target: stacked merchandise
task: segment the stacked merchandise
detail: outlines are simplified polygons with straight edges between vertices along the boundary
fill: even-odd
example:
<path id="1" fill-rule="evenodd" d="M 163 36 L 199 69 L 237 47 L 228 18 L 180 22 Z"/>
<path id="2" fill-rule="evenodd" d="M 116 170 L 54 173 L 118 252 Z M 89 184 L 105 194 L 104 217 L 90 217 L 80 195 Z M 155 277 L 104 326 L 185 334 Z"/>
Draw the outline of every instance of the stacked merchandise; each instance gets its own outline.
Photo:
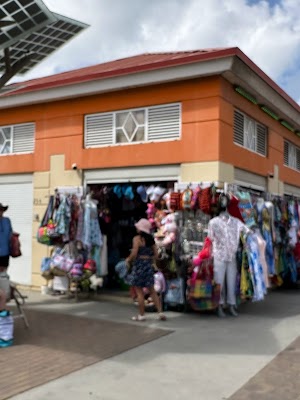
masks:
<path id="1" fill-rule="evenodd" d="M 249 298 L 260 299 L 269 287 L 275 287 L 295 285 L 299 279 L 299 275 L 300 255 L 299 250 L 300 246 L 299 229 L 299 205 L 297 200 L 293 198 L 265 195 L 268 199 L 263 198 L 261 193 L 258 193 L 237 189 L 232 196 L 237 199 L 242 220 L 251 228 L 253 234 L 247 238 L 245 245 L 246 257 L 242 253 L 239 259 L 239 264 L 241 271 L 241 296 Z M 254 264 L 255 254 L 259 256 L 261 268 L 263 272 L 263 277 L 259 293 L 254 293 L 251 283 L 251 271 L 248 270 L 247 263 Z"/>
<path id="2" fill-rule="evenodd" d="M 201 184 L 193 186 L 187 185 L 184 190 L 175 192 L 170 191 L 163 196 L 166 203 L 166 213 L 162 218 L 158 218 L 156 213 L 154 216 L 155 228 L 157 231 L 155 235 L 157 244 L 161 254 L 161 260 L 157 263 L 159 269 L 163 274 L 166 280 L 166 292 L 164 296 L 164 303 L 166 308 L 186 309 L 186 293 L 188 269 L 191 257 L 197 254 L 202 247 L 207 234 L 207 227 L 209 219 L 216 214 L 217 199 L 219 194 L 214 185 L 212 184 L 203 188 Z"/>
<path id="3" fill-rule="evenodd" d="M 101 274 L 101 253 L 103 249 L 103 241 L 98 219 L 97 203 L 88 195 L 84 201 L 75 195 L 61 194 L 56 192 L 55 196 L 50 196 L 49 203 L 40 227 L 37 234 L 37 239 L 39 243 L 49 246 L 53 246 L 50 257 L 43 258 L 41 266 L 42 276 L 48 281 L 53 279 L 53 290 L 63 292 L 67 292 L 71 284 L 73 290 L 92 288 L 94 289 L 102 283 Z"/>

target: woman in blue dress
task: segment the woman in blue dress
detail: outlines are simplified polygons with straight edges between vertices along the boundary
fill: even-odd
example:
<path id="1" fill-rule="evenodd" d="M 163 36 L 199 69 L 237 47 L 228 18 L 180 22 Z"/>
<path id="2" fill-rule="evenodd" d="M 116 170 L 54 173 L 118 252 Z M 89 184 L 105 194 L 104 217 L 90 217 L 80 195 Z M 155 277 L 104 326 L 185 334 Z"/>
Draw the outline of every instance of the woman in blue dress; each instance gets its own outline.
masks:
<path id="1" fill-rule="evenodd" d="M 6 272 L 9 265 L 10 249 L 10 241 L 12 233 L 12 229 L 11 222 L 9 218 L 3 216 L 3 214 L 8 208 L 8 206 L 5 206 L 0 203 L 0 315 L 6 312 L 6 301 L 9 296 L 9 291 L 8 276 Z"/>
<path id="2" fill-rule="evenodd" d="M 132 276 L 132 286 L 134 286 L 138 297 L 139 315 L 131 318 L 136 321 L 145 321 L 145 314 L 144 295 L 143 288 L 147 288 L 153 300 L 158 312 L 158 318 L 161 320 L 166 320 L 165 316 L 162 312 L 162 306 L 159 298 L 154 288 L 154 271 L 153 266 L 154 260 L 158 259 L 158 253 L 155 242 L 151 233 L 151 224 L 147 219 L 141 218 L 135 225 L 138 234 L 133 239 L 132 251 L 126 261 L 129 264 L 133 263 Z"/>

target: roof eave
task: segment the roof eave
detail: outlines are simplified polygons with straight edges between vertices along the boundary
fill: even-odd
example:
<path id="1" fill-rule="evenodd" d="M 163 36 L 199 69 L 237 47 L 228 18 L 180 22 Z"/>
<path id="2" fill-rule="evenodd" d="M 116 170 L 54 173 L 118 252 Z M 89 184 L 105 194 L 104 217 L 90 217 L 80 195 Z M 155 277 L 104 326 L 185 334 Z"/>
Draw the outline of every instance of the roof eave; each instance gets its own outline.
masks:
<path id="1" fill-rule="evenodd" d="M 234 85 L 240 86 L 245 90 L 255 97 L 259 105 L 264 105 L 280 115 L 284 119 L 288 120 L 292 125 L 296 125 L 296 129 L 300 127 L 300 106 L 295 102 L 280 88 L 272 81 L 272 86 L 269 81 L 264 74 L 258 74 L 250 65 L 240 58 L 236 57 L 230 70 L 222 74 L 224 78 Z"/>
<path id="2" fill-rule="evenodd" d="M 22 93 L 12 93 L 8 96 L 0 97 L 0 109 L 5 109 L 62 100 L 79 97 L 89 96 L 108 92 L 158 84 L 215 75 L 220 75 L 232 68 L 234 57 L 230 56 L 221 58 L 193 63 L 167 67 L 164 68 L 111 77 L 104 79 L 95 80 L 35 91 Z"/>

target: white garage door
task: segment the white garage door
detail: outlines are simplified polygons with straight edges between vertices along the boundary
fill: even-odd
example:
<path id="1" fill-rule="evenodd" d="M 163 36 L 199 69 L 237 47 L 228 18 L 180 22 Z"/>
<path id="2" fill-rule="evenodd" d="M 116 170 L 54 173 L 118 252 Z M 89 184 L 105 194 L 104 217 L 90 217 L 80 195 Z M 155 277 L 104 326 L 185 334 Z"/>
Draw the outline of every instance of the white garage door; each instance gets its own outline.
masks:
<path id="1" fill-rule="evenodd" d="M 22 249 L 22 256 L 15 259 L 11 258 L 10 261 L 9 274 L 12 280 L 20 284 L 27 285 L 31 285 L 32 265 L 32 232 L 33 210 L 33 190 L 32 175 L 19 175 L 1 176 L 0 174 L 0 203 L 10 206 L 4 216 L 10 217 L 14 231 L 20 233 L 20 238 Z"/>
<path id="2" fill-rule="evenodd" d="M 85 184 L 115 183 L 120 182 L 145 182 L 168 181 L 177 181 L 179 177 L 180 173 L 180 165 L 176 164 L 176 165 L 146 166 L 134 167 L 114 168 L 110 169 L 104 169 L 86 170 L 84 176 L 85 180 Z"/>

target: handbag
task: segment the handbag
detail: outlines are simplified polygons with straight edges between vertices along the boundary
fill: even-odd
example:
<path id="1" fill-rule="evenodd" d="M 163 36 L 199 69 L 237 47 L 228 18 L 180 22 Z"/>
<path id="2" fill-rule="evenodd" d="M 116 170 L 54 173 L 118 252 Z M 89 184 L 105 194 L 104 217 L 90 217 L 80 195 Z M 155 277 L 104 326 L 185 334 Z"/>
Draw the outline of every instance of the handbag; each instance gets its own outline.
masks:
<path id="1" fill-rule="evenodd" d="M 204 259 L 200 257 L 200 265 L 198 271 L 192 275 L 192 278 L 188 282 L 188 300 L 190 305 L 193 310 L 198 311 L 213 310 L 217 308 L 219 304 L 220 296 L 221 292 L 220 285 L 215 282 L 213 278 L 213 264 L 211 258 L 204 258 Z M 202 251 L 202 256 L 211 256 L 211 243 L 208 239 L 205 243 L 204 249 Z"/>
<path id="2" fill-rule="evenodd" d="M 70 248 L 69 244 L 66 244 L 65 246 L 60 253 L 55 254 L 52 258 L 52 265 L 57 268 L 66 273 L 68 273 L 71 269 L 72 268 L 75 261 L 75 257 L 74 257 Z"/>
<path id="3" fill-rule="evenodd" d="M 42 258 L 41 267 L 41 272 L 43 273 L 50 270 L 51 266 L 51 257 L 44 257 Z"/>
<path id="4" fill-rule="evenodd" d="M 15 232 L 13 232 L 10 239 L 10 256 L 14 258 L 20 257 L 22 255 L 21 248 L 21 244 L 19 238 L 20 234 Z"/>
<path id="5" fill-rule="evenodd" d="M 208 280 L 206 280 L 196 279 L 195 281 L 191 283 L 190 290 L 190 296 L 196 299 L 201 298 L 209 298 L 212 296 L 213 286 L 213 282 Z"/>
<path id="6" fill-rule="evenodd" d="M 55 226 L 53 223 L 52 219 L 54 211 L 54 196 L 52 195 L 51 194 L 47 208 L 44 215 L 37 233 L 37 241 L 42 244 L 50 246 L 53 244 L 52 238 L 58 236 L 56 235 L 55 234 Z"/>
<path id="7" fill-rule="evenodd" d="M 210 297 L 204 298 L 196 298 L 192 296 L 191 297 L 191 292 L 189 290 L 188 298 L 189 304 L 191 308 L 195 311 L 206 311 L 215 310 L 219 305 L 220 296 L 221 292 L 221 286 L 213 281 L 212 284 L 212 292 Z"/>

